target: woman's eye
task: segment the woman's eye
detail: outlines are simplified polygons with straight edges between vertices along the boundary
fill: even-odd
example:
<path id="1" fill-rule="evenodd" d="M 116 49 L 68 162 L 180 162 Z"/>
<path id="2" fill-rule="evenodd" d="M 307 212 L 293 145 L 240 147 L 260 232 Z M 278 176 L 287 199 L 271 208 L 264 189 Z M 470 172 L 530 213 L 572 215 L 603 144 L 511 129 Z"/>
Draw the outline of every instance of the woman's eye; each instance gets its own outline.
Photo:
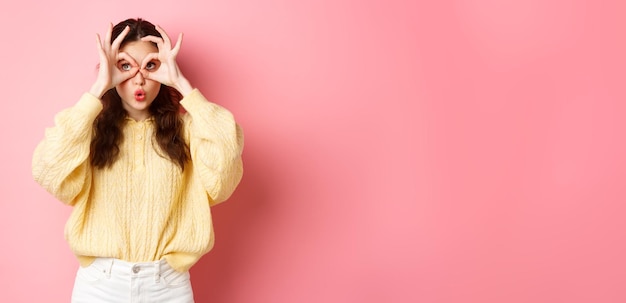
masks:
<path id="1" fill-rule="evenodd" d="M 126 71 L 127 71 L 131 70 L 132 67 L 131 66 L 129 63 L 122 63 L 120 66 L 121 70 Z"/>
<path id="2" fill-rule="evenodd" d="M 157 67 L 156 63 L 152 62 L 150 62 L 146 64 L 146 69 L 148 70 L 152 70 L 156 68 Z"/>

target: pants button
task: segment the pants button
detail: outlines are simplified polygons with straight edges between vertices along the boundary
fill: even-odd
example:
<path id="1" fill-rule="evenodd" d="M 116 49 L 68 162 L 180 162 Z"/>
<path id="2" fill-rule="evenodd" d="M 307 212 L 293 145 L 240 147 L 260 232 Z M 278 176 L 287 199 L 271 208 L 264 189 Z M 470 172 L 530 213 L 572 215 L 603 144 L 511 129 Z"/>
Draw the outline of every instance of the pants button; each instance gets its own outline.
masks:
<path id="1" fill-rule="evenodd" d="M 134 272 L 135 274 L 139 272 L 140 270 L 140 266 L 136 265 L 132 267 L 133 274 Z"/>

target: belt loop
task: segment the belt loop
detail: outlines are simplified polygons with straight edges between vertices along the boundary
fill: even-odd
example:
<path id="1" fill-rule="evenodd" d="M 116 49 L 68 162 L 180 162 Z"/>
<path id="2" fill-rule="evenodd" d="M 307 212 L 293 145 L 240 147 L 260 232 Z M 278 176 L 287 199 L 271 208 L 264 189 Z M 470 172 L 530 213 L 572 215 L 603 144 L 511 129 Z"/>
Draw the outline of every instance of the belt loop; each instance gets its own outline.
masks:
<path id="1" fill-rule="evenodd" d="M 159 283 L 161 274 L 161 263 L 160 261 L 156 261 L 155 264 L 155 273 L 154 277 L 155 279 L 155 283 Z"/>
<path id="2" fill-rule="evenodd" d="M 108 263 L 108 267 L 106 270 L 105 268 L 106 274 L 107 279 L 109 279 L 111 278 L 111 274 L 114 261 L 113 257 L 112 259 L 111 257 Z"/>

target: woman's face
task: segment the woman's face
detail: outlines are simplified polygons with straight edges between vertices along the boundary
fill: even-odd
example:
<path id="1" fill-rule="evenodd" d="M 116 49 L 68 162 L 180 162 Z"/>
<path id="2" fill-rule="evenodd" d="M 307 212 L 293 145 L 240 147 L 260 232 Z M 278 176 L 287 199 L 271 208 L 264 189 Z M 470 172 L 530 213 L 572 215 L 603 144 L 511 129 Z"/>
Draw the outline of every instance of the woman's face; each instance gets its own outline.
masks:
<path id="1" fill-rule="evenodd" d="M 116 90 L 122 100 L 123 107 L 127 111 L 129 116 L 138 121 L 144 120 L 150 116 L 149 107 L 156 97 L 159 91 L 161 84 L 158 82 L 144 78 L 148 70 L 153 71 L 159 68 L 160 63 L 154 60 L 149 62 L 144 62 L 144 59 L 151 53 L 158 53 L 158 49 L 153 43 L 145 41 L 133 41 L 127 43 L 120 48 L 120 52 L 125 52 L 136 62 L 129 62 L 125 59 L 118 62 L 117 67 L 124 71 L 132 65 L 136 65 L 140 67 L 139 72 L 134 76 L 116 86 Z"/>

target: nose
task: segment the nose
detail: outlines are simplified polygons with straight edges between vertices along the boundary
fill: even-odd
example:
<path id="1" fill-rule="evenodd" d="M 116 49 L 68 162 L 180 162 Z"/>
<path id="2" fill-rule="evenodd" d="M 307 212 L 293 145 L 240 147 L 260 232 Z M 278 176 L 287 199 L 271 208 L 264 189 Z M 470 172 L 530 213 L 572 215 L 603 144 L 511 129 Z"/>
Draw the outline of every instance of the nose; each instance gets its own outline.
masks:
<path id="1" fill-rule="evenodd" d="M 133 84 L 140 85 L 146 84 L 145 83 L 145 78 L 141 71 L 138 71 L 134 77 L 132 78 L 133 80 Z"/>

